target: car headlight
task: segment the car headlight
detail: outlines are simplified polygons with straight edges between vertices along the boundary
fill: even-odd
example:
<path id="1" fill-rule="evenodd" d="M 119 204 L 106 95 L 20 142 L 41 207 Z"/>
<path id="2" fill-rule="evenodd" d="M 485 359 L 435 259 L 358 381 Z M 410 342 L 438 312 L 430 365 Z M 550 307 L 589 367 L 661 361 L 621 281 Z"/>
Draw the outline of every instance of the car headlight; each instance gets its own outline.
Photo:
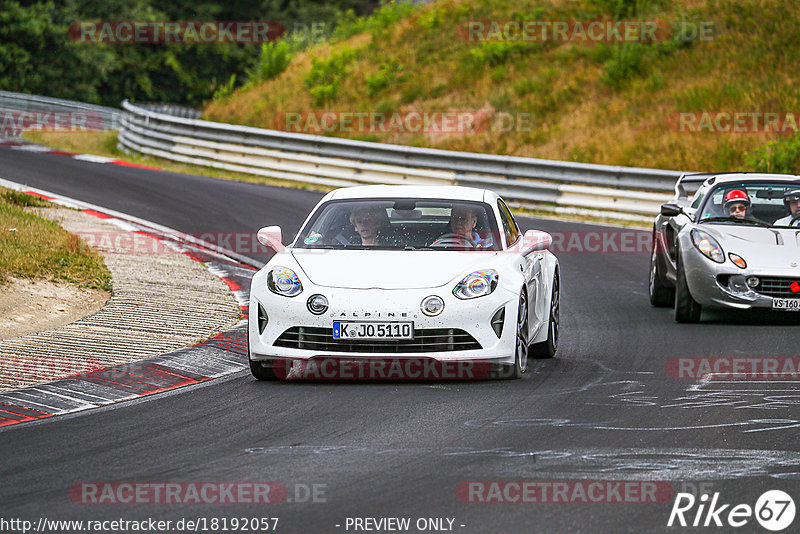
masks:
<path id="1" fill-rule="evenodd" d="M 707 257 L 713 261 L 719 263 L 725 263 L 725 255 L 720 245 L 712 236 L 705 232 L 700 230 L 693 230 L 691 234 L 693 242 L 696 248 Z"/>
<path id="2" fill-rule="evenodd" d="M 480 297 L 491 294 L 496 288 L 498 281 L 498 275 L 495 270 L 489 269 L 474 272 L 467 275 L 456 285 L 452 292 L 454 296 L 460 299 L 470 299 Z"/>
<path id="3" fill-rule="evenodd" d="M 279 295 L 290 297 L 296 296 L 302 292 L 302 285 L 297 275 L 293 270 L 283 267 L 275 267 L 267 274 L 267 285 L 270 291 Z"/>
<path id="4" fill-rule="evenodd" d="M 742 269 L 746 269 L 747 267 L 746 261 L 740 256 L 736 254 L 732 253 L 729 253 L 728 255 L 731 261 L 738 267 Z"/>

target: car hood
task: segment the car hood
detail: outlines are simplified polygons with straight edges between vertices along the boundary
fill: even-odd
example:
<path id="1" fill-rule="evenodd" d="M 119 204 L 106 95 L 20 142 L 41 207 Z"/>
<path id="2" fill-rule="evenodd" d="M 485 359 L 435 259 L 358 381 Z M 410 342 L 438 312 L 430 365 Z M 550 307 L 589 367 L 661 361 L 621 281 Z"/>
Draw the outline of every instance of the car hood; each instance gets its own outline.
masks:
<path id="1" fill-rule="evenodd" d="M 800 262 L 800 231 L 793 229 L 787 229 L 755 227 L 731 227 L 727 225 L 702 225 L 699 229 L 710 230 L 713 235 L 718 238 L 725 252 L 732 252 L 744 257 L 749 265 L 773 265 L 777 262 Z"/>
<path id="2" fill-rule="evenodd" d="M 379 251 L 375 250 L 361 251 L 294 249 L 291 253 L 294 259 L 311 282 L 319 286 L 360 289 L 414 289 L 444 286 L 466 271 L 489 268 L 494 262 L 498 252 L 433 251 Z"/>

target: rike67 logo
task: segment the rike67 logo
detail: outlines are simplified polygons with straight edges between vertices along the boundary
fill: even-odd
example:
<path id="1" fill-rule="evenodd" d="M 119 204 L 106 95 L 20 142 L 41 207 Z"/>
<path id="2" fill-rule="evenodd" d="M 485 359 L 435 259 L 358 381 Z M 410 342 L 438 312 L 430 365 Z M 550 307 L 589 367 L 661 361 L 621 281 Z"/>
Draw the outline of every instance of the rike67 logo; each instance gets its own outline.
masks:
<path id="1" fill-rule="evenodd" d="M 668 528 L 674 525 L 697 527 L 727 527 L 738 528 L 749 524 L 754 516 L 760 526 L 768 530 L 777 532 L 788 528 L 794 520 L 796 511 L 794 500 L 786 492 L 779 490 L 769 490 L 760 496 L 753 507 L 748 504 L 739 504 L 733 505 L 720 502 L 720 492 L 715 492 L 709 501 L 709 494 L 702 494 L 698 500 L 692 493 L 678 493 L 674 503 L 667 524 Z"/>

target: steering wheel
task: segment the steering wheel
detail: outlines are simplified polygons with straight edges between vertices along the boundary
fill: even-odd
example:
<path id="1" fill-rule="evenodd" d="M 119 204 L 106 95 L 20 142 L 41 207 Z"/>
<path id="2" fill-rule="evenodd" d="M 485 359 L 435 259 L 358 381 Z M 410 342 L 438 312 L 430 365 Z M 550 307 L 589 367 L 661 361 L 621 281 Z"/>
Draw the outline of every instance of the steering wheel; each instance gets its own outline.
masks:
<path id="1" fill-rule="evenodd" d="M 432 247 L 443 247 L 466 248 L 477 248 L 477 245 L 474 240 L 464 235 L 455 233 L 448 233 L 441 236 L 429 245 Z"/>

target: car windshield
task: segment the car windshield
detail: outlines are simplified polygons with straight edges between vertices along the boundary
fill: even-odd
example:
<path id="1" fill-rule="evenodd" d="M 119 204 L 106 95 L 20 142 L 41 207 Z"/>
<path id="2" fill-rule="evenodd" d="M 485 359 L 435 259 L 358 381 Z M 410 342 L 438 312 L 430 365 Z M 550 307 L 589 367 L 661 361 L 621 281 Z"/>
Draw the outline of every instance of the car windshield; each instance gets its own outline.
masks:
<path id="1" fill-rule="evenodd" d="M 358 199 L 330 201 L 320 207 L 301 231 L 295 243 L 295 248 L 322 249 L 457 250 L 500 250 L 500 244 L 496 222 L 490 207 L 486 203 L 476 202 L 410 198 L 412 199 Z"/>
<path id="2" fill-rule="evenodd" d="M 702 206 L 698 213 L 698 223 L 708 222 L 771 227 L 789 227 L 795 214 L 800 214 L 800 207 L 797 202 L 790 201 L 791 197 L 784 198 L 786 193 L 800 190 L 800 184 L 793 184 L 785 182 L 763 183 L 736 183 L 731 182 L 718 185 L 705 196 Z"/>

